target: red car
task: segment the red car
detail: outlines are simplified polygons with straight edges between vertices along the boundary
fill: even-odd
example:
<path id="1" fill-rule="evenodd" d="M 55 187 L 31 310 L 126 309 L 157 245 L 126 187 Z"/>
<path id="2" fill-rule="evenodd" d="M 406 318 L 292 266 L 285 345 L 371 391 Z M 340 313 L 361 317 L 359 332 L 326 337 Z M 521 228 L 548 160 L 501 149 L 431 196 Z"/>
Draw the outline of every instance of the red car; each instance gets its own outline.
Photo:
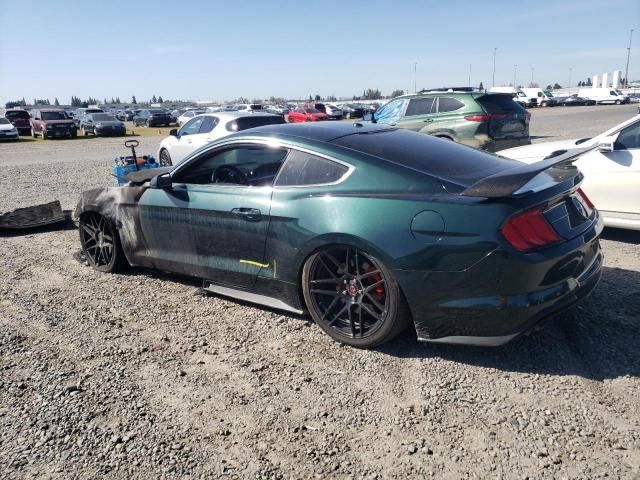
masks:
<path id="1" fill-rule="evenodd" d="M 26 110 L 20 109 L 6 109 L 4 117 L 17 129 L 21 135 L 26 135 L 30 134 L 31 130 L 30 119 L 30 114 Z"/>
<path id="2" fill-rule="evenodd" d="M 306 107 L 299 107 L 295 109 L 290 111 L 288 116 L 290 123 L 311 122 L 327 120 L 327 115 L 314 108 Z"/>

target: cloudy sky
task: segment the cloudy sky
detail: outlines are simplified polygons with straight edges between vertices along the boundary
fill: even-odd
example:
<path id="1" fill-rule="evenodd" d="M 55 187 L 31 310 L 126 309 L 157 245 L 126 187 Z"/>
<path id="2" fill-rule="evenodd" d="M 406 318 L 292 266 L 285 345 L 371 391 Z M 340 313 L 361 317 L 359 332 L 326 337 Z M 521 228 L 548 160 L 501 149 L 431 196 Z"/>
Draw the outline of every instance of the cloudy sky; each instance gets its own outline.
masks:
<path id="1" fill-rule="evenodd" d="M 143 101 L 156 94 L 170 99 L 217 100 L 279 96 L 290 98 L 318 95 L 352 96 L 367 88 L 377 88 L 387 95 L 394 89 L 413 90 L 415 81 L 418 88 L 469 84 L 469 71 L 472 85 L 492 83 L 493 55 L 497 47 L 495 85 L 506 85 L 514 81 L 523 85 L 533 80 L 543 86 L 549 83 L 574 84 L 594 74 L 625 68 L 629 30 L 635 27 L 629 78 L 640 79 L 640 2 L 636 0 L 474 1 L 332 1 L 163 1 L 143 2 L 111 0 L 105 2 L 32 0 L 3 2 L 0 11 L 0 104 L 13 99 L 58 98 L 61 103 L 69 103 L 71 96 L 130 99 L 132 95 Z"/>

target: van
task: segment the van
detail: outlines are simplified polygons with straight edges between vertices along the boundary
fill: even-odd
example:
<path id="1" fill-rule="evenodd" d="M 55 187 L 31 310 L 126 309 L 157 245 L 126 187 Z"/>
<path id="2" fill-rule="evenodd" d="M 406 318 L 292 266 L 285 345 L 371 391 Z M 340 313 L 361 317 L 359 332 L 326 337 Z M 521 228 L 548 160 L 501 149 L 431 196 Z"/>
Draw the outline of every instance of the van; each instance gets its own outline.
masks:
<path id="1" fill-rule="evenodd" d="M 592 88 L 580 89 L 578 95 L 595 101 L 599 104 L 607 104 L 607 103 L 619 105 L 629 102 L 629 97 L 624 95 L 618 90 L 611 88 L 600 87 L 596 88 Z"/>
<path id="2" fill-rule="evenodd" d="M 525 94 L 527 99 L 535 99 L 537 106 L 542 107 L 553 106 L 557 105 L 557 101 L 554 97 L 552 93 L 548 91 L 544 91 L 540 88 L 521 88 L 521 91 Z"/>

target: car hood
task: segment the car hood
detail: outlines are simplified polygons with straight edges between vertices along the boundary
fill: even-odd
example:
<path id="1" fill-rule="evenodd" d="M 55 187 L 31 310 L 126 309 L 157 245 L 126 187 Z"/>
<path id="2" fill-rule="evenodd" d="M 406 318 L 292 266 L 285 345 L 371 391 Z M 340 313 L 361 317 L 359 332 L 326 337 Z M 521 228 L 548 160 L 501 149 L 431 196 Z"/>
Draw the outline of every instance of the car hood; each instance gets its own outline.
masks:
<path id="1" fill-rule="evenodd" d="M 73 120 L 69 119 L 64 119 L 66 120 L 44 120 L 43 122 L 48 125 L 74 125 L 74 124 Z"/>
<path id="2" fill-rule="evenodd" d="M 590 141 L 577 143 L 580 139 L 572 139 L 570 140 L 565 140 L 527 145 L 503 150 L 496 152 L 497 155 L 527 163 L 531 163 L 539 161 L 543 159 L 553 152 L 561 150 L 567 150 L 576 148 L 590 146 Z"/>

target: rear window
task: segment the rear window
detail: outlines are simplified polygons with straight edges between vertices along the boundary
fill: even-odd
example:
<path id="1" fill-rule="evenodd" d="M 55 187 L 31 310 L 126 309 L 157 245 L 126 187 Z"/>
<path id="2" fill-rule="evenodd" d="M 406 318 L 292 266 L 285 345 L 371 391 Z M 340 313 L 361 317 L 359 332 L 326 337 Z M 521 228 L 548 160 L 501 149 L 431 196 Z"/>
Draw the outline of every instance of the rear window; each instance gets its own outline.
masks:
<path id="1" fill-rule="evenodd" d="M 286 123 L 282 117 L 273 115 L 275 116 L 261 116 L 241 117 L 227 123 L 226 128 L 229 131 L 239 131 L 266 125 L 281 124 Z"/>
<path id="2" fill-rule="evenodd" d="M 522 164 L 517 161 L 500 157 L 452 142 L 440 140 L 424 134 L 401 129 L 397 129 L 365 134 L 353 134 L 335 139 L 333 143 L 372 155 L 425 174 L 430 175 L 461 186 L 467 187 L 481 179 L 509 168 L 513 168 Z"/>
<path id="3" fill-rule="evenodd" d="M 511 112 L 515 112 L 515 113 L 524 111 L 524 108 L 514 101 L 510 95 L 502 94 L 489 94 L 491 95 L 486 95 L 476 98 L 476 101 L 482 106 L 486 113 L 493 114 L 491 113 Z"/>
<path id="4" fill-rule="evenodd" d="M 163 110 L 157 109 L 152 109 L 154 110 L 149 110 L 149 113 L 152 114 L 165 114 L 167 113 Z"/>
<path id="5" fill-rule="evenodd" d="M 26 119 L 30 118 L 30 115 L 25 111 L 8 111 L 5 113 L 5 117 L 9 119 L 13 119 L 26 118 Z"/>

